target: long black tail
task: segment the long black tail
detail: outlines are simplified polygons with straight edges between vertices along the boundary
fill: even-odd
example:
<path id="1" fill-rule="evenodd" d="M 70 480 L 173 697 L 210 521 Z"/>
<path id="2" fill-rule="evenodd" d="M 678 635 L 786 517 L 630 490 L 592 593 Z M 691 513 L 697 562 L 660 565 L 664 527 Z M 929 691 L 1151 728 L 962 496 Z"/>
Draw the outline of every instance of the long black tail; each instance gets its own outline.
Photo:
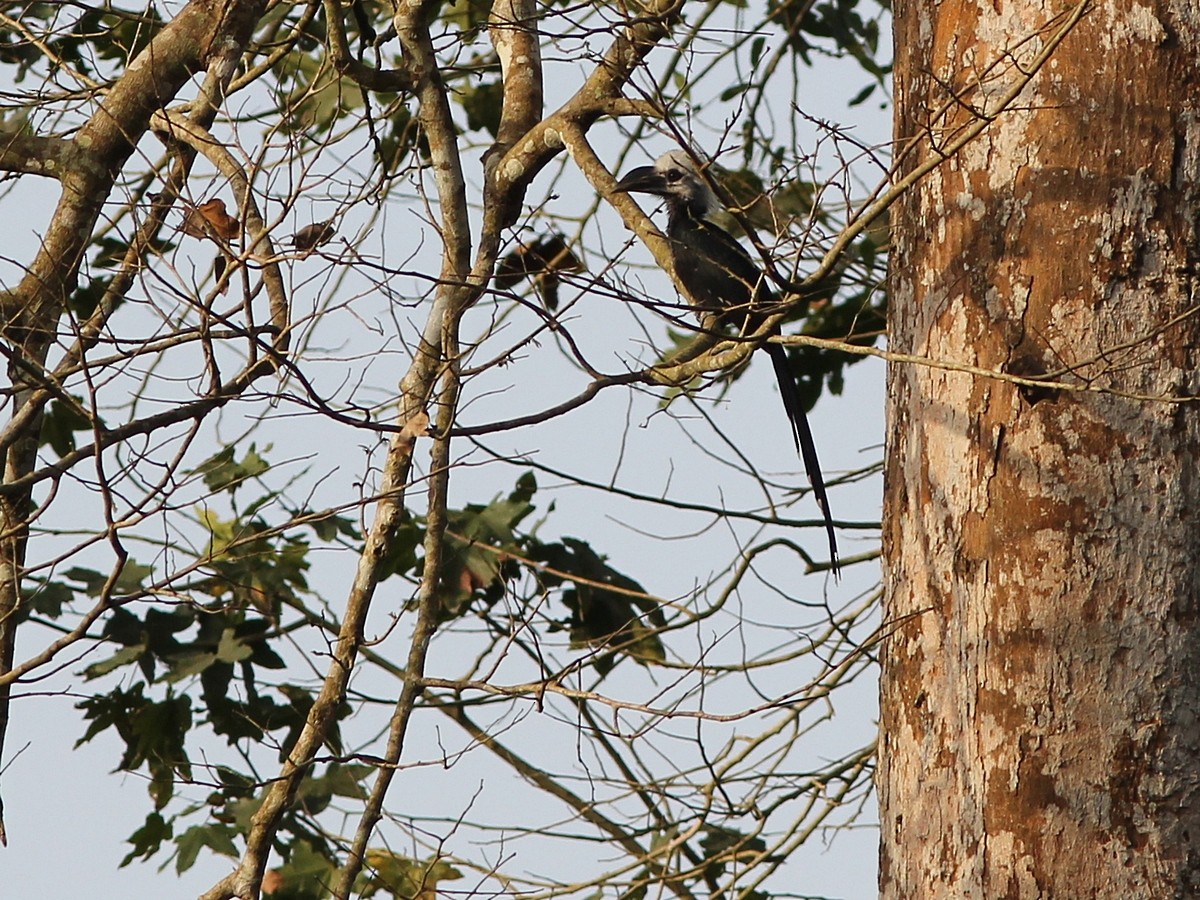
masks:
<path id="1" fill-rule="evenodd" d="M 814 440 L 792 371 L 789 367 L 785 348 L 780 344 L 764 343 L 763 347 L 771 357 L 782 400 L 792 428 L 794 439 L 803 461 L 814 495 L 823 515 L 831 557 L 831 568 L 836 577 L 839 573 L 839 560 L 834 529 L 828 499 Z"/>

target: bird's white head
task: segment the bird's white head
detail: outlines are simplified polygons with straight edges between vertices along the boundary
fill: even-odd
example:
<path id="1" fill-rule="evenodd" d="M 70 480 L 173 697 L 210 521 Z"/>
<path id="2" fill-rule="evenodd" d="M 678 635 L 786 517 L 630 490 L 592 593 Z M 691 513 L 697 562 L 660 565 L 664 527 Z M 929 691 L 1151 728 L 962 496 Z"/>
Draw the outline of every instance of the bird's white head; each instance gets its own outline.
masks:
<path id="1" fill-rule="evenodd" d="M 718 200 L 698 170 L 695 160 L 685 150 L 677 149 L 668 152 L 659 157 L 652 166 L 640 167 L 628 173 L 619 183 L 617 189 L 622 191 L 649 193 L 665 198 L 671 206 L 683 210 L 700 219 L 720 208 Z"/>

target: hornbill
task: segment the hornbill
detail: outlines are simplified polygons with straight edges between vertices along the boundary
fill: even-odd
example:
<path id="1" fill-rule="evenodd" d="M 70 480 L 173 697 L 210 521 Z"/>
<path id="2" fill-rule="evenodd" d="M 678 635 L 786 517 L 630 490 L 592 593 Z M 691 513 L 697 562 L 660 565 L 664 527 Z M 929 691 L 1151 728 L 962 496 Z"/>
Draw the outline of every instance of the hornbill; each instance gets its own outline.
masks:
<path id="1" fill-rule="evenodd" d="M 664 198 L 668 209 L 667 237 L 677 276 L 701 318 L 714 314 L 720 324 L 734 324 L 753 332 L 761 323 L 767 311 L 779 309 L 777 301 L 757 263 L 733 236 L 706 218 L 719 208 L 719 202 L 687 153 L 676 149 L 658 158 L 653 166 L 636 167 L 619 181 L 616 191 L 649 193 Z M 822 511 L 831 557 L 831 568 L 837 574 L 839 566 L 834 527 L 813 437 L 784 346 L 766 341 L 760 347 L 771 357 L 782 400 L 817 503 Z"/>

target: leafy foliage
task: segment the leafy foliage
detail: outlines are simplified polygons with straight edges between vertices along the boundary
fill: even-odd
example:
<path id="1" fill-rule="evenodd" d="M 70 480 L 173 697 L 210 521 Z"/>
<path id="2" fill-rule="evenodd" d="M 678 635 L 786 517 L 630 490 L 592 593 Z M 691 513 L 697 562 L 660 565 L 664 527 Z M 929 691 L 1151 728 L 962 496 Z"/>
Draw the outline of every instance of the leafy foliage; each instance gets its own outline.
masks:
<path id="1" fill-rule="evenodd" d="M 561 542 L 542 545 L 533 550 L 534 558 L 546 565 L 539 578 L 547 588 L 561 588 L 561 598 L 571 615 L 566 625 L 574 648 L 600 647 L 604 651 L 594 659 L 594 666 L 603 675 L 614 666 L 614 653 L 622 653 L 645 665 L 665 660 L 663 645 L 656 631 L 666 625 L 665 618 L 655 602 L 649 599 L 641 585 L 613 569 L 584 541 L 565 537 Z"/>

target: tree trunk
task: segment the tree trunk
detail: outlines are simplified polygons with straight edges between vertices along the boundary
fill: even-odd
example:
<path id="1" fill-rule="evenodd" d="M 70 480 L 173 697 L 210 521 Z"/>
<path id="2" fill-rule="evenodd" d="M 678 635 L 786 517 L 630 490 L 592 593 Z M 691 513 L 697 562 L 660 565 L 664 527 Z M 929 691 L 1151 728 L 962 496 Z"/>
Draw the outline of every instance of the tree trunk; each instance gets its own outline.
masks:
<path id="1" fill-rule="evenodd" d="M 1200 624 L 1197 620 L 1200 536 L 1200 410 L 1188 399 L 1200 393 L 1200 278 L 1200 8 L 1194 4 L 1117 0 L 1091 9 L 1011 108 L 905 197 L 895 210 L 890 339 L 894 351 L 1031 378 L 1047 375 L 1060 387 L 1035 387 L 947 368 L 900 364 L 891 368 L 884 538 L 887 618 L 893 629 L 883 651 L 882 732 L 878 778 L 882 828 L 880 891 L 884 898 L 1160 898 L 1200 896 Z M 1003 93 L 1044 46 L 1055 23 L 1042 3 L 953 4 L 901 0 L 896 7 L 896 146 L 910 172 Z"/>

